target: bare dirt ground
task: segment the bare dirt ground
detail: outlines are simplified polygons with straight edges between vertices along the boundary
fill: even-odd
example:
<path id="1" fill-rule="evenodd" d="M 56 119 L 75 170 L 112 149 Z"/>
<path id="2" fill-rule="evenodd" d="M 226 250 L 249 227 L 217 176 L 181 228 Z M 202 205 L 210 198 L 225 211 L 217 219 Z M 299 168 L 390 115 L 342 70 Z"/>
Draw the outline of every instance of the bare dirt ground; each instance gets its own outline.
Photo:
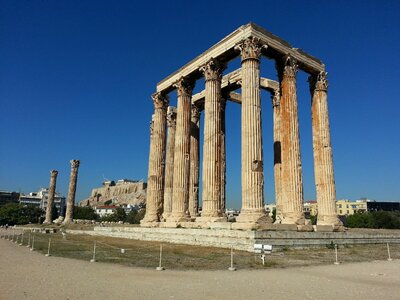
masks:
<path id="1" fill-rule="evenodd" d="M 28 249 L 6 240 L 0 239 L 0 299 L 163 299 L 329 299 L 400 299 L 400 260 L 382 261 L 288 268 L 283 269 L 222 271 L 174 271 L 168 270 L 160 272 L 153 269 L 145 269 L 105 263 L 92 263 L 84 261 L 58 257 L 45 257 L 42 253 L 32 252 Z"/>

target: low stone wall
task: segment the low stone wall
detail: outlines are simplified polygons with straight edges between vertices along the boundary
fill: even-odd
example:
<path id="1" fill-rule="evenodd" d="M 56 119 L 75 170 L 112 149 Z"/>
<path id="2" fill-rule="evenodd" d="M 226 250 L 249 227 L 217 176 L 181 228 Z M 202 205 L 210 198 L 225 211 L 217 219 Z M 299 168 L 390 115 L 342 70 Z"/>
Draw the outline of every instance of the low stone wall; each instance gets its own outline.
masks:
<path id="1" fill-rule="evenodd" d="M 105 236 L 147 241 L 153 241 L 213 247 L 228 248 L 232 247 L 237 250 L 252 251 L 255 243 L 269 244 L 275 247 L 318 247 L 327 245 L 333 243 L 341 245 L 348 244 L 364 244 L 393 243 L 400 244 L 400 231 L 396 231 L 392 233 L 375 233 L 335 232 L 305 232 L 283 231 L 250 231 L 219 229 L 197 229 L 175 228 L 153 228 L 131 227 L 95 227 L 93 231 L 77 230 L 66 230 L 70 234 L 85 234 L 97 236 Z"/>

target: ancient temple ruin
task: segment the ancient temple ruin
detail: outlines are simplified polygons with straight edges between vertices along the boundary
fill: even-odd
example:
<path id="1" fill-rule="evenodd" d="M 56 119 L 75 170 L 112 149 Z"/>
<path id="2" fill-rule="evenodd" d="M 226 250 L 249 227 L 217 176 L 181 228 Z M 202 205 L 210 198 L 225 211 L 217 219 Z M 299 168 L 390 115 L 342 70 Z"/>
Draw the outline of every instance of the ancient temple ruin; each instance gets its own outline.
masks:
<path id="1" fill-rule="evenodd" d="M 239 28 L 206 51 L 157 84 L 156 92 L 152 96 L 154 107 L 151 130 L 147 196 L 147 212 L 140 226 L 149 227 L 177 227 L 202 228 L 217 227 L 235 229 L 259 229 L 313 231 L 313 227 L 305 219 L 303 211 L 303 182 L 301 165 L 296 76 L 298 69 L 308 73 L 312 104 L 312 131 L 315 179 L 318 207 L 318 226 L 328 231 L 341 230 L 342 225 L 338 218 L 335 205 L 336 196 L 327 102 L 327 75 L 324 64 L 318 59 L 304 52 L 253 23 L 249 23 Z M 224 211 L 226 206 L 225 191 L 226 165 L 225 152 L 225 101 L 233 101 L 241 104 L 241 165 L 242 205 L 240 214 L 234 223 L 228 224 Z M 269 91 L 272 97 L 274 133 L 274 170 L 277 217 L 275 224 L 264 212 L 264 172 L 261 117 L 261 89 Z M 279 82 L 260 76 L 260 64 L 263 56 L 275 61 Z M 204 130 L 203 161 L 199 161 L 200 113 L 204 113 Z M 241 68 L 224 76 L 222 75 L 229 62 L 239 55 L 241 59 Z M 205 78 L 205 90 L 196 94 L 192 94 L 196 79 Z M 202 162 L 202 212 L 199 216 L 199 168 Z M 169 107 L 168 93 L 177 90 L 177 108 Z M 241 89 L 241 94 L 237 93 L 236 89 Z"/>

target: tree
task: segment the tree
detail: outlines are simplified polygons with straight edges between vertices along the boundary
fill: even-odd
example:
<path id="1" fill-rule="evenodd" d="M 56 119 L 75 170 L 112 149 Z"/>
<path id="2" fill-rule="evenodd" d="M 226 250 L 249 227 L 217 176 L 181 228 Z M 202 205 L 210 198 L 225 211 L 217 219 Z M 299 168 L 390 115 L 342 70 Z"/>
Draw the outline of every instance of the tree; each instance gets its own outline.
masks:
<path id="1" fill-rule="evenodd" d="M 124 209 L 120 207 L 117 207 L 113 213 L 114 214 L 108 215 L 107 215 L 101 218 L 102 221 L 117 222 L 121 221 L 125 221 L 126 217 L 126 214 Z"/>
<path id="2" fill-rule="evenodd" d="M 44 213 L 44 211 L 38 207 L 33 205 L 25 205 L 14 203 L 9 203 L 0 207 L 0 225 L 6 225 L 4 224 L 15 225 L 22 225 L 30 223 L 37 223 L 39 219 Z"/>
<path id="3" fill-rule="evenodd" d="M 127 214 L 125 221 L 126 222 L 132 224 L 140 224 L 140 221 L 144 218 L 145 212 L 145 208 L 141 208 L 141 209 L 133 211 Z"/>
<path id="4" fill-rule="evenodd" d="M 91 207 L 90 206 L 84 207 L 75 206 L 74 209 L 74 219 L 92 220 L 96 220 L 98 219 L 98 215 L 96 214 L 94 209 Z"/>

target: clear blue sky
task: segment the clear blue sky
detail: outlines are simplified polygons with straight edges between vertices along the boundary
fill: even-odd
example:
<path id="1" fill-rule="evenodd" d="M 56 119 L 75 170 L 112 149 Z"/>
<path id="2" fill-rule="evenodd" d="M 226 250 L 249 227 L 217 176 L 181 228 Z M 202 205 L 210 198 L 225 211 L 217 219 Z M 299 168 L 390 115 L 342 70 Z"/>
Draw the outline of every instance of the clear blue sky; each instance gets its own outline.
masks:
<path id="1" fill-rule="evenodd" d="M 48 185 L 50 169 L 59 169 L 57 189 L 66 195 L 69 181 L 70 159 L 81 159 L 76 200 L 88 197 L 92 188 L 100 185 L 103 179 L 146 179 L 149 147 L 149 121 L 154 108 L 150 97 L 158 82 L 240 26 L 252 21 L 323 61 L 329 73 L 329 104 L 337 193 L 337 197 L 355 199 L 362 197 L 388 201 L 400 200 L 400 89 L 400 1 L 147 1 L 28 1 L 0 0 L 0 189 L 29 192 Z M 240 208 L 240 107 L 233 103 L 227 105 L 227 184 L 228 206 Z M 310 98 L 306 73 L 298 72 L 299 111 L 305 199 L 315 199 L 311 135 Z M 263 92 L 263 115 L 265 174 L 265 202 L 274 202 L 272 138 L 272 111 L 269 93 Z M 276 72 L 271 61 L 262 59 L 262 76 L 275 79 Z M 240 66 L 237 60 L 232 62 L 228 71 Z M 201 90 L 205 83 L 199 82 L 195 91 Z M 176 104 L 176 94 L 172 93 L 171 103 Z"/>

